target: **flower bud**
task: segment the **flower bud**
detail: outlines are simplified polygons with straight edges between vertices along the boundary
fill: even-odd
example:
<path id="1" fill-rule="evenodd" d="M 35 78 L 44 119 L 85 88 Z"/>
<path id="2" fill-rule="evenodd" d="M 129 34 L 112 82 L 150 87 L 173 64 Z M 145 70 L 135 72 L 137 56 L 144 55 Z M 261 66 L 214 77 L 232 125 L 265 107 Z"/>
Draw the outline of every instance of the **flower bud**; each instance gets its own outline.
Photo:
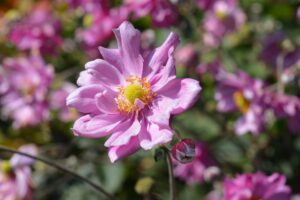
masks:
<path id="1" fill-rule="evenodd" d="M 193 140 L 191 139 L 182 139 L 180 142 L 175 145 L 174 146 L 171 151 L 172 155 L 174 159 L 181 163 L 188 163 L 192 161 L 194 159 L 195 155 L 195 144 Z"/>

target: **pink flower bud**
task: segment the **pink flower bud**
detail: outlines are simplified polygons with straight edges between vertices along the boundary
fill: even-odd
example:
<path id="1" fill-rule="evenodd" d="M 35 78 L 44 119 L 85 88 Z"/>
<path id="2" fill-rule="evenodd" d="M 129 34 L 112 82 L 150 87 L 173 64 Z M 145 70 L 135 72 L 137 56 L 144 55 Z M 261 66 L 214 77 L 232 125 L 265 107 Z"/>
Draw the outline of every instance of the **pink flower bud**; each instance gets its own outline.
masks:
<path id="1" fill-rule="evenodd" d="M 181 163 L 188 163 L 192 161 L 195 157 L 195 144 L 193 140 L 191 139 L 182 139 L 180 142 L 175 145 L 174 146 L 171 151 L 172 155 L 174 159 Z"/>

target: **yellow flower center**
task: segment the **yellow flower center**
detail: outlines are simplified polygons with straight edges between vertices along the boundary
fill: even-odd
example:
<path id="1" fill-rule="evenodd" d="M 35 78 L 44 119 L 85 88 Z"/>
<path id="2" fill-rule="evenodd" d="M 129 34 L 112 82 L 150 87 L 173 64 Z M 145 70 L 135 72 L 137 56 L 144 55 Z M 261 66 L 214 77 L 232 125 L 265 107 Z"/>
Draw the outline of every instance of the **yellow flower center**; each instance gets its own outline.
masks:
<path id="1" fill-rule="evenodd" d="M 9 173 L 11 171 L 11 167 L 9 161 L 2 161 L 1 164 L 0 169 L 5 173 Z"/>
<path id="2" fill-rule="evenodd" d="M 221 19 L 221 21 L 226 19 L 227 15 L 227 13 L 225 11 L 219 10 L 216 12 L 216 16 L 220 21 Z"/>
<path id="3" fill-rule="evenodd" d="M 238 91 L 234 93 L 233 96 L 234 101 L 237 107 L 242 113 L 246 113 L 249 109 L 250 105 L 250 102 L 246 99 L 241 91 Z"/>
<path id="4" fill-rule="evenodd" d="M 139 99 L 141 100 L 145 94 L 145 90 L 143 89 L 142 85 L 138 84 L 134 84 L 130 85 L 125 88 L 124 95 L 131 104 L 134 104 L 135 99 Z"/>
<path id="5" fill-rule="evenodd" d="M 119 88 L 119 92 L 117 98 L 115 98 L 117 105 L 119 111 L 122 112 L 130 113 L 136 111 L 140 109 L 138 105 L 135 104 L 136 99 L 138 99 L 144 103 L 146 105 L 150 104 L 154 95 L 154 94 L 151 90 L 151 85 L 147 79 L 145 78 L 141 78 L 134 76 L 132 76 L 127 79 L 127 83 L 130 83 L 126 86 L 122 86 Z"/>

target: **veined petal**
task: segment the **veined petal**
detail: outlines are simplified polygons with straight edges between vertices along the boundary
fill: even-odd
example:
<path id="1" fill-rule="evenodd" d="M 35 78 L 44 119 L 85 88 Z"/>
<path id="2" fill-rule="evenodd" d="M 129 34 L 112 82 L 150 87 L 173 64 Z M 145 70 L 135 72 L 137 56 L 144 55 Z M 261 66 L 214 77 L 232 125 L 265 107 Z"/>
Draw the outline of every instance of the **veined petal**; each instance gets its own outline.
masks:
<path id="1" fill-rule="evenodd" d="M 160 72 L 155 75 L 151 81 L 151 82 L 153 85 L 153 91 L 155 92 L 162 88 L 163 87 L 170 81 L 176 78 L 176 71 L 175 64 L 175 60 L 171 55 L 167 62 L 166 66 L 163 67 Z"/>
<path id="2" fill-rule="evenodd" d="M 134 153 L 140 149 L 139 141 L 137 135 L 136 137 L 132 137 L 130 141 L 127 144 L 120 146 L 113 147 L 109 148 L 108 155 L 112 163 L 113 162 L 114 162 L 130 155 Z"/>
<path id="3" fill-rule="evenodd" d="M 171 100 L 177 103 L 177 104 L 173 109 L 171 113 L 172 114 L 177 114 L 182 112 L 189 108 L 189 107 L 193 105 L 197 99 L 197 95 L 198 96 L 201 89 L 199 82 L 193 79 L 186 78 L 184 79 L 174 79 L 172 80 L 166 85 L 158 91 L 157 90 L 157 94 L 162 96 L 166 98 L 173 99 Z"/>
<path id="4" fill-rule="evenodd" d="M 145 76 L 147 76 L 151 73 L 153 75 L 149 75 L 149 77 L 151 77 L 158 71 L 160 67 L 164 66 L 169 58 L 170 54 L 172 54 L 179 43 L 179 38 L 177 34 L 172 32 L 161 46 L 153 50 L 146 59 L 145 61 L 145 65 L 148 66 L 152 70 L 144 72 L 146 73 Z"/>
<path id="5" fill-rule="evenodd" d="M 172 140 L 173 136 L 173 134 L 170 128 L 166 126 L 162 126 L 154 123 L 149 123 L 147 124 L 143 124 L 146 125 L 142 127 L 144 127 L 139 135 L 140 145 L 143 149 L 148 150 L 149 150 L 155 147 L 155 146 L 164 144 L 168 143 Z"/>
<path id="6" fill-rule="evenodd" d="M 103 113 L 110 114 L 115 114 L 118 112 L 117 107 L 117 105 L 114 99 L 117 95 L 117 94 L 110 90 L 104 90 L 103 92 L 96 94 L 95 98 L 96 100 L 96 105 L 99 110 Z"/>
<path id="7" fill-rule="evenodd" d="M 111 131 L 115 128 L 122 122 L 123 118 L 123 116 L 119 115 L 114 115 L 102 114 L 93 117 L 90 115 L 86 115 L 81 117 L 75 121 L 73 128 L 74 135 L 82 137 L 93 138 L 97 138 L 105 136 L 111 134 Z"/>
<path id="8" fill-rule="evenodd" d="M 77 81 L 77 85 L 82 86 L 84 86 L 94 84 L 101 84 L 101 83 L 94 75 L 90 73 L 86 70 L 81 72 L 80 73 L 79 77 Z"/>
<path id="9" fill-rule="evenodd" d="M 79 112 L 84 113 L 99 113 L 99 111 L 96 105 L 95 97 L 97 93 L 100 93 L 106 89 L 100 85 L 86 85 L 88 86 L 83 86 L 79 88 L 74 91 L 67 97 L 66 102 L 67 106 L 73 107 L 77 109 Z"/>
<path id="10" fill-rule="evenodd" d="M 99 47 L 100 54 L 102 55 L 103 59 L 109 63 L 117 68 L 121 72 L 123 72 L 123 64 L 121 54 L 119 49 L 110 49 L 102 47 Z"/>
<path id="11" fill-rule="evenodd" d="M 137 118 L 135 118 L 127 121 L 127 124 L 125 121 L 120 127 L 119 125 L 118 130 L 115 131 L 105 143 L 106 148 L 107 147 L 120 146 L 125 145 L 129 142 L 131 138 L 139 134 L 139 133 L 141 129 L 141 125 Z"/>
<path id="12" fill-rule="evenodd" d="M 98 59 L 95 60 L 87 63 L 86 63 L 85 67 L 89 73 L 96 77 L 94 78 L 97 79 L 101 82 L 101 83 L 110 87 L 113 86 L 117 86 L 121 85 L 124 81 L 124 79 L 122 75 L 118 69 L 104 60 Z M 118 88 L 116 87 L 112 87 L 112 89 L 116 90 Z"/>
<path id="13" fill-rule="evenodd" d="M 123 62 L 123 67 L 124 65 L 123 72 L 127 75 L 134 75 L 141 76 L 143 71 L 143 59 L 140 53 L 140 32 L 132 26 L 129 22 L 126 21 L 121 24 L 119 28 L 114 30 L 117 40 Z"/>

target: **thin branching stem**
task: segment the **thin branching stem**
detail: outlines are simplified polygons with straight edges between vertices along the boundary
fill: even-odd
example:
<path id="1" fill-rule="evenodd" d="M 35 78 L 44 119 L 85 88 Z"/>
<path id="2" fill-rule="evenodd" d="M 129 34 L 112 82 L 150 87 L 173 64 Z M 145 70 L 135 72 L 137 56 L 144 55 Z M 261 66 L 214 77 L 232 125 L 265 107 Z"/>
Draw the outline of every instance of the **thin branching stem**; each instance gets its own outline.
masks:
<path id="1" fill-rule="evenodd" d="M 0 145 L 0 151 L 18 154 L 31 158 L 44 163 L 57 169 L 61 171 L 71 175 L 76 178 L 84 182 L 89 185 L 93 188 L 101 193 L 105 196 L 110 200 L 115 200 L 115 199 L 112 195 L 107 192 L 101 187 L 88 179 L 62 166 L 48 159 L 37 156 L 35 156 L 13 149 Z"/>

